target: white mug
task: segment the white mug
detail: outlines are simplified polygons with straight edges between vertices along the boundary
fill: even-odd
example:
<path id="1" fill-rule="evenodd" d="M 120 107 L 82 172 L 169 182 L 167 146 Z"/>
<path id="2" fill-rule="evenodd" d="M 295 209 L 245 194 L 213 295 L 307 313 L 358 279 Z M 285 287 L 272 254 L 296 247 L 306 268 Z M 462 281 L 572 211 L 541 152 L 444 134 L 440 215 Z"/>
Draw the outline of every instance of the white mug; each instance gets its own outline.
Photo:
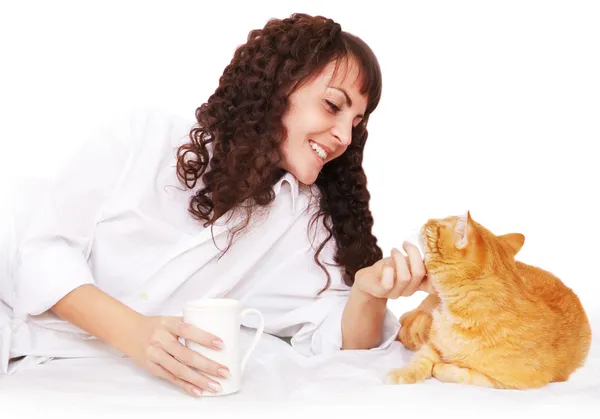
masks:
<path id="1" fill-rule="evenodd" d="M 221 390 L 215 393 L 208 391 L 203 391 L 203 396 L 210 396 L 231 394 L 240 390 L 242 377 L 247 360 L 254 349 L 264 330 L 264 319 L 260 311 L 250 308 L 242 310 L 241 305 L 236 299 L 219 298 L 212 299 L 202 299 L 190 301 L 184 304 L 183 311 L 183 321 L 214 335 L 221 339 L 224 345 L 223 349 L 214 349 L 203 346 L 195 342 L 186 340 L 185 346 L 214 361 L 226 366 L 230 372 L 230 378 L 209 376 L 221 385 Z M 256 314 L 259 318 L 259 325 L 252 341 L 246 352 L 242 355 L 240 345 L 240 336 L 241 318 L 247 314 Z"/>

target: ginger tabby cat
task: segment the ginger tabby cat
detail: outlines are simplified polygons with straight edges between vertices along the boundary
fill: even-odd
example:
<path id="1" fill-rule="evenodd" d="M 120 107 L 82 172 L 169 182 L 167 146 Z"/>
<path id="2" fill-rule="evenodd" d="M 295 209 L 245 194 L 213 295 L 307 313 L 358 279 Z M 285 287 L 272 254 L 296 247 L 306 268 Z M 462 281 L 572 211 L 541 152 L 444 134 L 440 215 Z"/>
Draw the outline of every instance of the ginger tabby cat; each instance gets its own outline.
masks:
<path id="1" fill-rule="evenodd" d="M 497 236 L 474 221 L 468 212 L 465 216 L 429 220 L 420 231 L 427 275 L 439 295 L 429 295 L 418 308 L 402 316 L 398 339 L 409 349 L 417 351 L 407 366 L 390 371 L 386 377 L 386 383 L 414 383 L 433 377 L 443 382 L 461 383 L 498 388 L 519 389 L 538 388 L 552 382 L 566 381 L 572 372 L 584 364 L 591 342 L 591 329 L 585 312 L 577 296 L 555 276 L 539 268 L 515 261 L 515 256 L 524 244 L 524 235 L 516 233 Z"/>

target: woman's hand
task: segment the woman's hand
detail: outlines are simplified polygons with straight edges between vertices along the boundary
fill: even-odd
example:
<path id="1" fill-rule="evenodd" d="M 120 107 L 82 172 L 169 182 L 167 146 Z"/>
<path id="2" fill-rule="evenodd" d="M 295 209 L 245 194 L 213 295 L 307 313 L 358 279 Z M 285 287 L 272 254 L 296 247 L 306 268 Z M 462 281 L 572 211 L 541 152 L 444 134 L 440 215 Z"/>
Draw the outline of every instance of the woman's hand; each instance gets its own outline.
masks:
<path id="1" fill-rule="evenodd" d="M 61 318 L 88 332 L 128 356 L 137 364 L 154 375 L 164 378 L 193 395 L 200 395 L 204 390 L 213 391 L 220 385 L 208 376 L 228 378 L 229 372 L 228 368 L 205 357 L 181 344 L 179 338 L 193 341 L 203 346 L 218 349 L 222 346 L 222 342 L 218 337 L 183 322 L 182 317 L 151 317 L 142 315 L 98 288 L 92 284 L 86 284 L 78 287 L 63 297 L 52 307 L 52 311 Z"/>
<path id="2" fill-rule="evenodd" d="M 200 396 L 204 390 L 214 392 L 220 388 L 219 383 L 209 377 L 209 375 L 228 378 L 229 374 L 228 368 L 203 356 L 180 343 L 179 337 L 213 349 L 221 349 L 223 344 L 219 338 L 191 325 L 184 323 L 181 317 L 155 317 L 141 316 L 141 323 L 136 329 L 130 341 L 131 345 L 128 354 L 134 362 L 154 375 L 165 379 L 178 386 L 192 395 Z"/>
<path id="3" fill-rule="evenodd" d="M 412 296 L 416 291 L 421 290 L 430 293 L 436 293 L 428 280 L 426 274 L 426 269 L 417 246 L 405 241 L 402 246 L 407 256 L 405 256 L 398 250 L 394 248 L 390 257 L 386 257 L 378 261 L 374 264 L 358 271 L 355 277 L 355 281 L 354 286 L 363 292 L 378 298 L 395 299 L 401 296 Z"/>

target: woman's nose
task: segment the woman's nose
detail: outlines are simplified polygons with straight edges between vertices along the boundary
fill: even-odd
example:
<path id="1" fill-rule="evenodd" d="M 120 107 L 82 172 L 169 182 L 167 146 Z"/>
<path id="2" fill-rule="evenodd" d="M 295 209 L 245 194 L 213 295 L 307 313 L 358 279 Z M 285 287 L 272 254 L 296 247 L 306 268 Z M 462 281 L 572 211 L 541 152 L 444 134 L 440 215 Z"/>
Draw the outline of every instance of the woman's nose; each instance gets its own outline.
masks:
<path id="1" fill-rule="evenodd" d="M 347 146 L 351 143 L 352 137 L 352 125 L 345 123 L 338 123 L 334 129 L 333 134 L 341 145 Z"/>

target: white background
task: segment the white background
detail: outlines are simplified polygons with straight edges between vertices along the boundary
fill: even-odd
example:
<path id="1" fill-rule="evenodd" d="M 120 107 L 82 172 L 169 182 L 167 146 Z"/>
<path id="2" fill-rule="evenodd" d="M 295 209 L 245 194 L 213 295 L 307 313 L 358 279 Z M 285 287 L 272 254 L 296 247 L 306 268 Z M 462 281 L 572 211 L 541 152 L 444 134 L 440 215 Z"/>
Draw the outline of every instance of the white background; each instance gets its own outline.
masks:
<path id="1" fill-rule="evenodd" d="M 379 58 L 384 78 L 382 101 L 371 119 L 365 162 L 375 220 L 375 232 L 385 253 L 398 246 L 430 217 L 442 217 L 470 210 L 473 217 L 496 233 L 522 232 L 527 238 L 519 259 L 554 272 L 578 292 L 588 311 L 597 311 L 600 292 L 598 265 L 600 226 L 598 144 L 600 133 L 600 4 L 595 1 L 361 1 L 241 2 L 227 1 L 130 1 L 52 1 L 0 3 L 0 185 L 7 192 L 26 177 L 50 176 L 87 133 L 116 112 L 147 106 L 159 107 L 192 118 L 195 110 L 213 92 L 224 67 L 252 28 L 261 28 L 269 18 L 304 12 L 329 16 L 370 44 Z M 424 297 L 422 293 L 389 303 L 398 315 Z"/>

